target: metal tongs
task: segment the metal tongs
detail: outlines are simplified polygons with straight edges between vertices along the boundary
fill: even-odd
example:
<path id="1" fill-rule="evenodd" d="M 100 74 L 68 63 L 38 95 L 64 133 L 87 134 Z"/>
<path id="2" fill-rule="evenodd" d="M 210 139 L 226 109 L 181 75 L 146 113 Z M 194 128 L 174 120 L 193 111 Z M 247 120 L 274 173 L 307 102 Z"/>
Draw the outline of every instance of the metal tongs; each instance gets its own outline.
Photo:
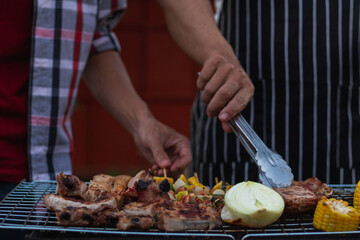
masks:
<path id="1" fill-rule="evenodd" d="M 242 116 L 239 114 L 232 118 L 229 122 L 234 132 L 249 154 L 250 156 L 257 165 L 259 169 L 259 177 L 263 184 L 271 188 L 276 187 L 280 188 L 290 186 L 294 176 L 293 175 L 290 168 L 280 155 L 268 148 Z"/>

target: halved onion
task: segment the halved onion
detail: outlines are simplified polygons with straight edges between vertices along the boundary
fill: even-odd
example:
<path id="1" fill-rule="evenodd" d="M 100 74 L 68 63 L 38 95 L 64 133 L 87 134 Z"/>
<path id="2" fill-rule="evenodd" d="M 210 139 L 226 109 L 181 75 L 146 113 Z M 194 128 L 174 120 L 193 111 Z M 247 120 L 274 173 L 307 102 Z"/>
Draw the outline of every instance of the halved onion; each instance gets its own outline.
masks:
<path id="1" fill-rule="evenodd" d="M 284 200 L 279 194 L 270 188 L 258 183 L 250 181 L 238 183 L 228 190 L 225 195 L 225 205 L 221 212 L 221 216 L 224 222 L 239 225 L 251 227 L 263 227 L 271 224 L 277 220 L 281 215 L 284 209 Z"/>

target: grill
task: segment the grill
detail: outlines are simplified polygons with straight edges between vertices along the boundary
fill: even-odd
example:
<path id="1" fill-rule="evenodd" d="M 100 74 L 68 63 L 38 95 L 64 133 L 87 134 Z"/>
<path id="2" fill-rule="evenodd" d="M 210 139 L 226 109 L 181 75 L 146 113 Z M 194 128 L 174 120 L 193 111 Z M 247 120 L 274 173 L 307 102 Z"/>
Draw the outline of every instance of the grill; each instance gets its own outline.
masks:
<path id="1" fill-rule="evenodd" d="M 329 233 L 316 230 L 312 224 L 312 215 L 289 216 L 280 218 L 277 222 L 264 228 L 258 229 L 231 226 L 227 225 L 210 230 L 191 230 L 184 232 L 162 232 L 154 229 L 147 231 L 120 231 L 113 227 L 68 227 L 58 226 L 55 214 L 46 210 L 42 201 L 44 195 L 50 192 L 55 192 L 56 186 L 56 181 L 41 181 L 27 182 L 23 181 L 0 202 L 0 229 L 38 230 L 44 232 L 79 233 L 86 233 L 106 234 L 107 236 L 116 234 L 122 237 L 132 238 L 137 237 L 164 238 L 183 239 L 187 238 L 192 239 L 259 239 L 263 238 L 270 239 L 282 239 L 286 238 L 295 239 L 312 238 L 317 239 L 322 238 L 327 239 L 332 238 L 342 238 L 346 237 L 355 238 L 360 238 L 360 230 L 352 232 L 333 232 Z M 330 185 L 334 191 L 334 197 L 345 200 L 352 204 L 355 185 Z"/>

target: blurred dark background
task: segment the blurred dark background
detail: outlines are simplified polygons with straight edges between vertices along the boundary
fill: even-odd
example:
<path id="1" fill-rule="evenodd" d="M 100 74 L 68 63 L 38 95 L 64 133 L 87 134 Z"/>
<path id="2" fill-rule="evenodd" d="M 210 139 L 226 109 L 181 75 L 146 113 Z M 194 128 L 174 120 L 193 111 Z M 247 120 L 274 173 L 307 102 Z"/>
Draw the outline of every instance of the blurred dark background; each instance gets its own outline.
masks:
<path id="1" fill-rule="evenodd" d="M 147 103 L 156 118 L 188 137 L 190 132 L 190 113 L 193 100 L 196 94 L 196 74 L 201 68 L 182 52 L 169 35 L 161 8 L 155 0 L 129 0 L 127 9 L 122 19 L 115 29 L 122 48 L 121 56 L 125 63 L 134 86 L 139 94 Z M 98 104 L 84 84 L 81 83 L 72 119 L 75 151 L 73 162 L 74 174 L 85 180 L 98 173 L 117 174 L 134 174 L 138 171 L 150 167 L 149 163 L 139 155 L 131 135 L 105 110 Z"/>

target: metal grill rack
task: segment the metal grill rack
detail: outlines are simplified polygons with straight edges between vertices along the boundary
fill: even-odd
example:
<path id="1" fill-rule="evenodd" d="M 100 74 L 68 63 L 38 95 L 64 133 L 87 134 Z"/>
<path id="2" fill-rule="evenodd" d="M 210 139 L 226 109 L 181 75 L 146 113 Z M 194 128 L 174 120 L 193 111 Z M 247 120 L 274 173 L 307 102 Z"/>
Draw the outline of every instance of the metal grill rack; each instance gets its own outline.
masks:
<path id="1" fill-rule="evenodd" d="M 152 229 L 148 231 L 141 231 L 137 230 L 131 231 L 118 231 L 115 226 L 109 227 L 68 227 L 58 226 L 56 217 L 54 213 L 47 211 L 43 204 L 43 196 L 50 192 L 55 192 L 56 186 L 56 181 L 41 181 L 27 182 L 23 181 L 0 202 L 0 229 L 19 229 L 26 230 L 55 231 L 65 233 L 73 232 L 80 233 L 113 234 L 117 234 L 124 237 L 135 237 L 133 236 L 143 237 L 183 239 L 184 238 L 194 239 L 195 238 L 204 239 L 205 236 L 208 239 L 258 239 L 262 237 L 271 238 L 291 238 L 304 237 L 308 238 L 312 237 L 315 239 L 323 237 L 351 236 L 355 238 L 360 238 L 360 230 L 352 232 L 333 232 L 329 233 L 316 230 L 312 224 L 312 215 L 306 215 L 282 217 L 272 225 L 260 229 L 239 227 L 226 225 L 210 230 L 194 230 L 183 232 L 162 232 L 156 229 Z M 334 192 L 334 197 L 345 200 L 352 204 L 355 185 L 332 185 Z"/>

